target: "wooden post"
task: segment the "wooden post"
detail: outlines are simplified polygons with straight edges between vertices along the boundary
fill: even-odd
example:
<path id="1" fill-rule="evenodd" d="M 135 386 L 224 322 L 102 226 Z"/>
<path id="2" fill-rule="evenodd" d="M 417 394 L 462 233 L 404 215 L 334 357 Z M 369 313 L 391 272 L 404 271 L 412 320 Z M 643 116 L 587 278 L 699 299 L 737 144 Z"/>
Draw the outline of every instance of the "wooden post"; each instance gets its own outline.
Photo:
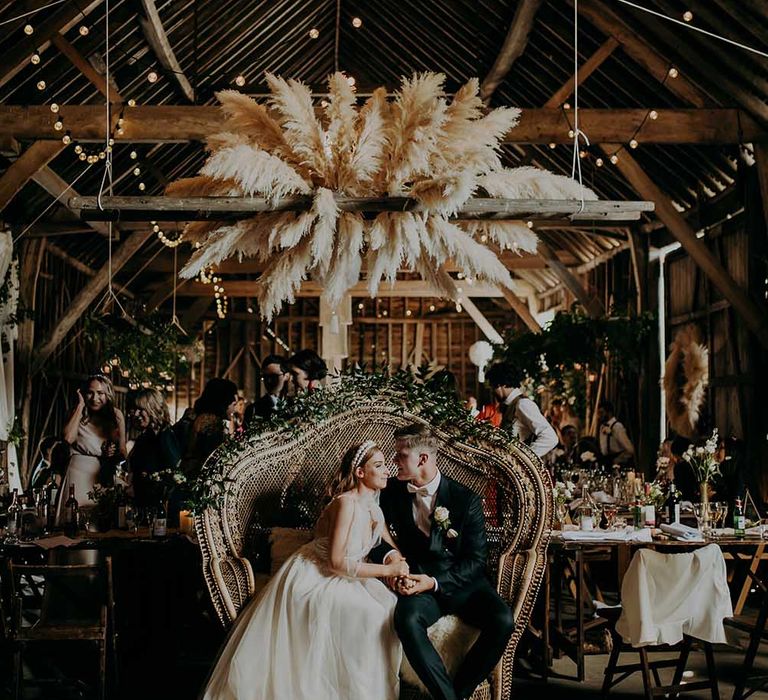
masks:
<path id="1" fill-rule="evenodd" d="M 37 373 L 76 322 L 80 319 L 90 305 L 105 288 L 109 282 L 110 265 L 107 261 L 74 298 L 68 310 L 53 329 L 42 340 L 33 356 L 32 367 L 32 374 Z M 135 233 L 126 239 L 118 249 L 113 253 L 111 263 L 111 271 L 114 276 L 153 234 L 151 231 Z"/>
<path id="2" fill-rule="evenodd" d="M 696 233 L 675 208 L 669 199 L 643 170 L 630 154 L 624 151 L 618 159 L 616 166 L 636 191 L 656 204 L 656 213 L 672 235 L 676 238 L 697 265 L 743 318 L 764 348 L 768 348 L 768 319 L 759 307 L 733 279 L 703 242 L 697 238 Z M 607 153 L 614 153 L 618 147 L 613 145 L 602 145 L 603 150 Z"/>

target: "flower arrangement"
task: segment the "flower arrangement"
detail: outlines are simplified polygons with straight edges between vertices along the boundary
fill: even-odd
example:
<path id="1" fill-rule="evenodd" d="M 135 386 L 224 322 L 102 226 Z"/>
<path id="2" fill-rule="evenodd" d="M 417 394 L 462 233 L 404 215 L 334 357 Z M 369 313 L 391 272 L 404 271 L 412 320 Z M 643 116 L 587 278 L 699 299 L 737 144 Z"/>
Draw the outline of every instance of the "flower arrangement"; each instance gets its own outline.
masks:
<path id="1" fill-rule="evenodd" d="M 187 478 L 185 473 L 169 468 L 152 473 L 148 476 L 156 489 L 157 500 L 163 502 L 167 501 L 170 495 L 179 487 L 187 483 Z"/>
<path id="2" fill-rule="evenodd" d="M 584 451 L 579 455 L 579 459 L 583 466 L 588 467 L 588 468 L 596 466 L 598 460 L 594 452 L 590 451 Z"/>
<path id="3" fill-rule="evenodd" d="M 511 169 L 502 167 L 500 153 L 503 136 L 517 124 L 521 110 L 507 106 L 484 111 L 477 78 L 469 81 L 449 100 L 444 91 L 445 75 L 427 72 L 401 79 L 400 89 L 390 102 L 384 88 L 378 88 L 362 106 L 348 77 L 338 72 L 328 78 L 328 96 L 317 111 L 309 88 L 297 80 L 266 74 L 270 95 L 267 106 L 231 89 L 215 94 L 222 106 L 222 132 L 206 139 L 210 154 L 199 175 L 172 183 L 165 191 L 168 196 L 262 197 L 273 203 L 288 197 L 307 205 L 304 211 L 279 209 L 234 222 L 208 221 L 187 224 L 184 236 L 196 249 L 180 275 L 189 279 L 231 257 L 254 257 L 266 264 L 255 291 L 261 314 L 270 320 L 285 301 L 291 302 L 303 280 L 311 277 L 321 283 L 330 306 L 335 307 L 358 278 L 365 259 L 370 296 L 374 297 L 382 280 L 393 281 L 404 263 L 451 299 L 457 292 L 443 265 L 451 258 L 471 277 L 511 287 L 511 276 L 496 250 L 535 251 L 539 239 L 522 221 L 455 221 L 451 218 L 473 197 L 592 200 L 597 196 L 572 179 L 528 166 Z M 361 198 L 410 197 L 418 202 L 418 211 L 382 211 L 372 218 L 339 208 L 338 196 Z"/>
<path id="4" fill-rule="evenodd" d="M 553 488 L 553 498 L 558 506 L 566 504 L 573 499 L 575 491 L 575 485 L 570 482 L 565 482 L 557 481 Z"/>
<path id="5" fill-rule="evenodd" d="M 643 501 L 644 505 L 653 505 L 658 509 L 663 506 L 667 496 L 667 493 L 663 484 L 657 481 L 655 481 L 650 484 L 650 488 L 644 496 Z"/>
<path id="6" fill-rule="evenodd" d="M 682 459 L 689 464 L 696 477 L 697 481 L 700 485 L 707 484 L 711 481 L 713 477 L 721 475 L 719 462 L 715 458 L 719 440 L 718 432 L 716 428 L 703 445 L 696 446 L 690 445 L 686 451 L 682 454 Z"/>

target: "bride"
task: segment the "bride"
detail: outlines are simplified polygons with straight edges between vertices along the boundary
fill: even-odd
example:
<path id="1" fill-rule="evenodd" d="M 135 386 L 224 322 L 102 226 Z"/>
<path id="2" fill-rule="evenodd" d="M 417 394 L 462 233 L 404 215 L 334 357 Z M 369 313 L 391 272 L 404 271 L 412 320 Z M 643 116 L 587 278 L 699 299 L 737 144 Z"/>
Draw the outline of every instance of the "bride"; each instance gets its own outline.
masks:
<path id="1" fill-rule="evenodd" d="M 392 623 L 396 597 L 379 578 L 408 576 L 408 566 L 403 560 L 384 565 L 368 563 L 365 558 L 382 540 L 396 549 L 374 496 L 386 486 L 388 474 L 383 454 L 374 441 L 367 441 L 348 450 L 328 490 L 332 499 L 317 521 L 315 539 L 289 558 L 260 595 L 243 609 L 215 666 L 204 695 L 205 700 L 337 700 L 341 698 L 364 698 L 368 700 L 398 700 L 399 673 L 402 650 Z"/>

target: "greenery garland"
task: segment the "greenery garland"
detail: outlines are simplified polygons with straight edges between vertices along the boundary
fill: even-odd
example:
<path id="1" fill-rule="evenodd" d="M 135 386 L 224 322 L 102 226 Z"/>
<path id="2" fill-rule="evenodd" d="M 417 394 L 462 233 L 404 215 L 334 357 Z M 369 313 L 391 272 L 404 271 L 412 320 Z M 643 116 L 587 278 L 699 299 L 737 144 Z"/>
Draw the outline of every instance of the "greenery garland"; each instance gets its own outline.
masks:
<path id="1" fill-rule="evenodd" d="M 281 401 L 269 419 L 255 420 L 243 434 L 228 439 L 206 462 L 197 475 L 188 475 L 186 506 L 195 514 L 200 514 L 208 508 L 219 508 L 229 487 L 228 480 L 223 476 L 224 468 L 237 458 L 245 441 L 255 443 L 267 433 L 276 433 L 276 437 L 292 438 L 305 431 L 308 425 L 315 425 L 356 405 L 385 398 L 403 413 L 408 412 L 421 418 L 445 432 L 454 440 L 476 445 L 487 444 L 506 449 L 513 443 L 519 444 L 511 434 L 488 423 L 476 421 L 467 410 L 456 393 L 448 376 L 438 374 L 435 379 L 426 380 L 404 369 L 390 375 L 383 369 L 375 369 L 371 372 L 355 369 L 340 373 L 331 387 L 316 392 L 297 395 L 289 401 Z"/>

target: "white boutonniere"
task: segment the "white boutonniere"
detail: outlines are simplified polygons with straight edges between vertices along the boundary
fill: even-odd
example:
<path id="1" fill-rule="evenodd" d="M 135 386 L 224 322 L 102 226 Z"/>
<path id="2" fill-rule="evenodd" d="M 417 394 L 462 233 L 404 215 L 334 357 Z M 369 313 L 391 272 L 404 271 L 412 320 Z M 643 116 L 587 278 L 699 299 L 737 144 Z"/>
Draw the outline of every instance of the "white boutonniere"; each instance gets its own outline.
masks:
<path id="1" fill-rule="evenodd" d="M 442 506 L 438 506 L 434 511 L 433 516 L 434 521 L 439 528 L 445 532 L 448 538 L 454 538 L 458 536 L 458 534 L 455 530 L 451 528 L 450 513 L 448 509 Z"/>

